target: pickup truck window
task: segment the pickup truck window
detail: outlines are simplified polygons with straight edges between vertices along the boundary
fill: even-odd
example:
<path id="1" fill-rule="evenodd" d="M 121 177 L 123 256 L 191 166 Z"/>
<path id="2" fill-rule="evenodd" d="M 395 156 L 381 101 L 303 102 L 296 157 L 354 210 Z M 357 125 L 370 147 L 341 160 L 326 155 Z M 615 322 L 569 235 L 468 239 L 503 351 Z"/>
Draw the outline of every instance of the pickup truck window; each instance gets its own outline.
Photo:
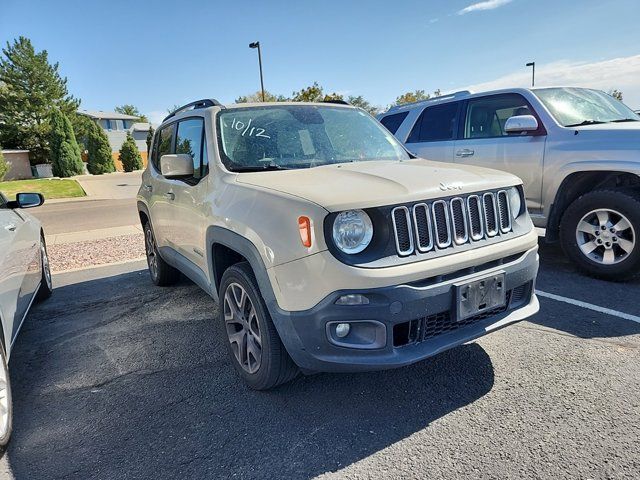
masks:
<path id="1" fill-rule="evenodd" d="M 504 126 L 508 118 L 520 115 L 535 115 L 531 110 L 525 99 L 521 95 L 515 94 L 505 94 L 473 99 L 468 102 L 465 122 L 464 139 L 477 138 L 487 138 L 507 136 L 507 134 L 504 130 Z"/>
<path id="2" fill-rule="evenodd" d="M 364 112 L 354 108 L 308 105 L 277 105 L 271 106 L 228 108 L 217 114 L 219 144 L 223 163 L 230 171 L 245 172 L 252 171 L 306 168 L 338 163 L 377 160 L 405 160 L 410 158 L 408 153 L 389 131 Z"/>
<path id="3" fill-rule="evenodd" d="M 640 121 L 640 117 L 624 104 L 606 93 L 600 91 L 582 88 L 546 88 L 533 90 L 533 92 L 546 107 L 559 124 L 566 127 L 570 127 L 593 124 L 617 122 Z"/>

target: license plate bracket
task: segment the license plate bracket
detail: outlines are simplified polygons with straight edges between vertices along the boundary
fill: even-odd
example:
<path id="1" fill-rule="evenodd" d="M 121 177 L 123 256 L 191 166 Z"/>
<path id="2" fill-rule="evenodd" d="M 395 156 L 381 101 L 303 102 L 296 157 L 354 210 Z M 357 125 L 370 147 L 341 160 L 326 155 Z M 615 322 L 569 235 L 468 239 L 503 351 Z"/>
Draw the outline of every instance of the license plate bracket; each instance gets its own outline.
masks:
<path id="1" fill-rule="evenodd" d="M 506 304 L 506 298 L 505 277 L 504 273 L 499 273 L 466 283 L 456 285 L 457 321 L 461 321 L 474 316 L 499 307 L 504 307 Z"/>

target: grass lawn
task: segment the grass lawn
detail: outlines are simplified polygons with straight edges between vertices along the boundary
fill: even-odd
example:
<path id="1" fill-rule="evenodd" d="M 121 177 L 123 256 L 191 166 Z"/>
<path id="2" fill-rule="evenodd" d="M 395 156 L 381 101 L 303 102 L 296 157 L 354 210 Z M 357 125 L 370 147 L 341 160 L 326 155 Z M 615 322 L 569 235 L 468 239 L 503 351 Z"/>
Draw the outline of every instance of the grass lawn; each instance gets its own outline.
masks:
<path id="1" fill-rule="evenodd" d="M 70 179 L 33 179 L 31 180 L 26 180 L 8 181 L 0 182 L 0 191 L 10 200 L 15 200 L 15 194 L 21 192 L 35 192 L 42 193 L 46 199 L 66 198 L 75 197 L 82 197 L 86 195 L 84 191 L 76 180 Z"/>

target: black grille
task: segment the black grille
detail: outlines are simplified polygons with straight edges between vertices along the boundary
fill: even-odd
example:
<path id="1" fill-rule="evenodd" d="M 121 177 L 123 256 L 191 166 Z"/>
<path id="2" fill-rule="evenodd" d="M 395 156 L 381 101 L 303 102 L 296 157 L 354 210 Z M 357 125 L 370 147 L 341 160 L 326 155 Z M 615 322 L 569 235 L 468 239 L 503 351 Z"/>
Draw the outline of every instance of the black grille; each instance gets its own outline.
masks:
<path id="1" fill-rule="evenodd" d="M 456 243 L 461 244 L 465 243 L 468 239 L 467 228 L 467 224 L 465 216 L 464 201 L 460 198 L 455 198 L 450 201 L 451 210 L 451 214 Z"/>
<path id="2" fill-rule="evenodd" d="M 450 243 L 450 235 L 448 218 L 447 207 L 446 203 L 443 201 L 436 201 L 433 205 L 434 222 L 435 226 L 437 243 L 439 247 L 447 247 Z"/>
<path id="3" fill-rule="evenodd" d="M 413 246 L 411 236 L 410 225 L 408 215 L 408 211 L 406 207 L 397 207 L 393 212 L 395 231 L 398 252 L 401 254 L 407 254 L 412 252 Z"/>
<path id="4" fill-rule="evenodd" d="M 487 234 L 490 236 L 495 236 L 497 233 L 497 221 L 494 200 L 494 195 L 488 193 L 483 195 L 483 204 L 485 216 L 485 223 L 487 230 Z"/>
<path id="5" fill-rule="evenodd" d="M 468 210 L 470 226 L 470 235 L 473 240 L 478 240 L 483 238 L 484 234 L 482 225 L 481 210 L 481 203 L 480 199 L 477 195 L 473 195 L 468 198 Z"/>
<path id="6" fill-rule="evenodd" d="M 511 221 L 507 196 L 507 193 L 504 191 L 500 191 L 497 196 L 498 208 L 500 223 L 500 228 L 502 232 L 508 232 L 511 228 Z"/>
<path id="7" fill-rule="evenodd" d="M 427 204 L 419 204 L 414 206 L 413 210 L 414 220 L 416 228 L 417 245 L 419 250 L 424 252 L 430 250 L 433 246 L 433 240 L 431 230 L 431 221 Z"/>
<path id="8" fill-rule="evenodd" d="M 481 321 L 495 315 L 505 312 L 509 307 L 512 291 L 508 291 L 506 297 L 506 304 L 483 312 L 477 315 L 458 321 L 452 317 L 449 311 L 442 312 L 406 322 L 404 322 L 394 325 L 393 331 L 394 335 L 393 346 L 397 347 L 424 341 L 438 336 Z"/>

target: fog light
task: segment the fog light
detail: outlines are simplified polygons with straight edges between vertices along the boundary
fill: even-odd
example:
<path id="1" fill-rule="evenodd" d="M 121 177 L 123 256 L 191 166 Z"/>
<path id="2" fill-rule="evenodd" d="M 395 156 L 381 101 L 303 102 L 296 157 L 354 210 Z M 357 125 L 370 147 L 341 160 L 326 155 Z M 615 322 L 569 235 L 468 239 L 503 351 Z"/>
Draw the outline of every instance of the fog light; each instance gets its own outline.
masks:
<path id="1" fill-rule="evenodd" d="M 340 297 L 335 303 L 337 305 L 365 305 L 369 304 L 369 300 L 366 296 L 359 294 L 347 294 L 349 295 L 344 295 Z"/>
<path id="2" fill-rule="evenodd" d="M 346 337 L 349 333 L 350 329 L 350 325 L 347 323 L 340 323 L 336 325 L 336 336 L 340 338 L 342 338 Z"/>

